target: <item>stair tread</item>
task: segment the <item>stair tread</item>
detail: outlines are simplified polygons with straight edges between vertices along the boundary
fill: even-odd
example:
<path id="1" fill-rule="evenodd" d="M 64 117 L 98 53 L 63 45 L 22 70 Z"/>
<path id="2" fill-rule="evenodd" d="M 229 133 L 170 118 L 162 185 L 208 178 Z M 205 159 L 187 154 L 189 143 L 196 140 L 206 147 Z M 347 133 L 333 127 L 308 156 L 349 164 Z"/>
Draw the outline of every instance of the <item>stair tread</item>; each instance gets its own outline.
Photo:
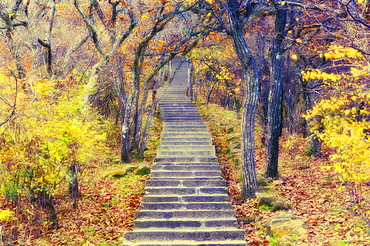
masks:
<path id="1" fill-rule="evenodd" d="M 226 186 L 226 182 L 222 177 L 221 167 L 216 156 L 215 147 L 212 143 L 212 136 L 197 107 L 186 94 L 187 82 L 183 77 L 188 76 L 184 65 L 178 71 L 173 81 L 164 93 L 159 104 L 163 125 L 160 142 L 152 170 L 150 180 L 147 181 L 143 200 L 134 222 L 134 231 L 125 232 L 123 246 L 187 246 L 197 245 L 220 246 L 224 245 L 237 246 L 247 245 L 244 239 L 245 231 L 237 227 L 236 215 L 229 198 Z"/>

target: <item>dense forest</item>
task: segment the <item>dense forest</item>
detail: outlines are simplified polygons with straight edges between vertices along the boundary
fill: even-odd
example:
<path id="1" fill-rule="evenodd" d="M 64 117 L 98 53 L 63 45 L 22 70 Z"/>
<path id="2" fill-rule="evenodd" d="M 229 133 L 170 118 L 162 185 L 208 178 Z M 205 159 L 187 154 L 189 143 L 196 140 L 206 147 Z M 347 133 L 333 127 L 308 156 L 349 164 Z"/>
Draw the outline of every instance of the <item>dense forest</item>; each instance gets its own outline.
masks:
<path id="1" fill-rule="evenodd" d="M 215 103 L 223 108 L 216 109 L 234 113 L 226 121 L 238 121 L 240 145 L 238 181 L 240 186 L 238 201 L 253 200 L 261 187 L 261 179 L 281 180 L 280 161 L 282 147 L 291 152 L 291 159 L 303 147 L 305 159 L 320 160 L 321 168 L 332 175 L 340 184 L 337 188 L 348 195 L 352 215 L 360 218 L 368 232 L 370 225 L 370 68 L 369 64 L 370 4 L 369 0 L 152 0 L 2 0 L 0 6 L 0 146 L 0 245 L 34 245 L 34 240 L 59 231 L 66 216 L 66 208 L 71 215 L 96 195 L 90 191 L 98 189 L 104 194 L 117 192 L 113 179 L 93 183 L 92 179 L 97 171 L 129 163 L 148 163 L 155 152 L 160 124 L 157 107 L 162 94 L 176 72 L 175 60 L 188 65 L 188 96 L 198 105 L 214 111 Z M 119 211 L 137 209 L 138 199 L 134 195 L 143 192 L 144 178 L 136 177 L 125 178 L 126 185 Z M 102 240 L 111 242 L 119 238 L 108 233 Z M 89 245 L 89 237 L 84 237 L 76 245 Z M 104 200 L 101 206 L 106 209 L 109 204 Z M 68 240 L 57 244 L 70 245 Z"/>

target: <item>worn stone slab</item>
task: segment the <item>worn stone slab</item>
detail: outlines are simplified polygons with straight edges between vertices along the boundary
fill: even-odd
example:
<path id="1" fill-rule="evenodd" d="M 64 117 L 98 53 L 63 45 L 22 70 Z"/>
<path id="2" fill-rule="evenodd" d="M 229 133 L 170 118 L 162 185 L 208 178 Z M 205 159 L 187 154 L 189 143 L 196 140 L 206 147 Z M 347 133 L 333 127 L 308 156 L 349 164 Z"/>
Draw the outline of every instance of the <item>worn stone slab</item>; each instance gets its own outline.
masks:
<path id="1" fill-rule="evenodd" d="M 167 242 L 163 241 L 159 241 L 155 242 L 156 241 L 143 242 L 128 244 L 124 242 L 125 243 L 121 246 L 244 246 L 246 245 L 245 241 L 241 240 L 237 241 L 236 240 L 216 241 L 208 241 L 198 242 L 191 240 L 172 240 Z"/>
<path id="2" fill-rule="evenodd" d="M 190 172 L 172 171 L 153 171 L 150 176 L 155 178 L 158 177 L 179 177 L 177 178 L 184 177 L 205 177 L 220 176 L 221 174 L 221 172 L 217 171 L 194 171 Z"/>
<path id="3" fill-rule="evenodd" d="M 179 195 L 175 196 L 174 194 L 166 195 L 151 195 L 147 194 L 142 201 L 151 203 L 160 202 L 164 203 L 165 202 L 169 203 L 172 202 L 229 202 L 230 200 L 229 196 L 226 194 L 206 195 Z"/>
<path id="4" fill-rule="evenodd" d="M 222 229 L 218 228 L 212 229 L 208 228 L 207 230 L 202 229 L 196 230 L 179 230 L 175 231 L 171 230 L 155 230 L 151 229 L 143 230 L 138 230 L 135 232 L 126 232 L 124 238 L 134 242 L 138 242 L 148 240 L 159 240 L 163 241 L 174 240 L 183 240 L 206 241 L 212 241 L 235 240 L 244 240 L 244 230 L 236 229 Z"/>
<path id="5" fill-rule="evenodd" d="M 198 220 L 183 218 L 185 219 L 174 219 L 170 220 L 166 219 L 143 219 L 135 220 L 134 225 L 135 228 L 168 228 L 175 229 L 194 228 L 199 229 L 208 227 L 209 228 L 215 227 L 220 228 L 235 228 L 237 225 L 235 218 L 215 219 L 198 219 Z"/>
<path id="6" fill-rule="evenodd" d="M 166 157 L 168 158 L 164 157 L 158 158 L 158 157 L 154 159 L 155 164 L 156 163 L 163 162 L 190 162 L 188 163 L 195 162 L 213 162 L 218 163 L 218 159 L 215 157 Z"/>
<path id="7" fill-rule="evenodd" d="M 146 187 L 226 187 L 226 181 L 222 180 L 215 180 L 209 179 L 211 180 L 148 180 L 146 183 Z"/>
<path id="8" fill-rule="evenodd" d="M 172 210 L 163 210 L 157 209 L 159 210 L 138 210 L 136 218 L 140 219 L 141 218 L 147 218 L 160 219 L 183 218 L 216 218 L 235 217 L 235 211 L 231 209 L 227 210 Z"/>
<path id="9" fill-rule="evenodd" d="M 145 194 L 158 195 L 172 195 L 170 194 L 177 195 L 195 195 L 214 194 L 227 194 L 227 191 L 225 187 L 204 187 L 206 188 L 200 187 L 156 187 L 150 186 L 152 187 L 147 187 L 145 190 Z"/>
<path id="10" fill-rule="evenodd" d="M 208 165 L 204 164 L 196 165 L 189 165 L 185 163 L 183 164 L 179 163 L 181 164 L 171 164 L 167 165 L 161 164 L 154 165 L 152 168 L 152 170 L 158 171 L 162 170 L 163 171 L 217 171 L 221 169 L 221 167 L 212 163 Z"/>

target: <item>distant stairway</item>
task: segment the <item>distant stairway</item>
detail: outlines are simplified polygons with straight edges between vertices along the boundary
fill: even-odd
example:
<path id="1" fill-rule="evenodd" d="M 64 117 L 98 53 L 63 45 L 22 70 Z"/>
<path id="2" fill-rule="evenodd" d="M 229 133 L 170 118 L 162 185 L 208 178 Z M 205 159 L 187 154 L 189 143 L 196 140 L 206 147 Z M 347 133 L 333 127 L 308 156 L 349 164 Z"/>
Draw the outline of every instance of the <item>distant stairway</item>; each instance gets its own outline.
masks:
<path id="1" fill-rule="evenodd" d="M 151 173 L 151 178 L 146 184 L 144 199 L 134 222 L 134 231 L 124 233 L 124 246 L 156 246 L 163 245 L 167 246 L 204 245 L 214 246 L 218 245 L 245 246 L 244 230 L 238 229 L 235 213 L 229 200 L 226 187 L 226 181 L 223 180 L 209 130 L 195 106 L 186 95 L 186 86 L 187 78 L 186 69 L 183 65 L 178 72 L 173 82 L 167 90 L 160 103 L 160 108 L 163 120 L 163 131 L 161 135 L 161 141 Z"/>

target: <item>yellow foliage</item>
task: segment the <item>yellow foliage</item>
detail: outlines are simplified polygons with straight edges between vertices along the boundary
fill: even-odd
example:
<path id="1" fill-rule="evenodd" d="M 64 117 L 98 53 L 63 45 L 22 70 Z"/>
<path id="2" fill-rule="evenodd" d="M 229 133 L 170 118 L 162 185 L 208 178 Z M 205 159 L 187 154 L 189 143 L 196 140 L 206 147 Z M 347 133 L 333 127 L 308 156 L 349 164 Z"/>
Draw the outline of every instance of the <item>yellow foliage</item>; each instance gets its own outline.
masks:
<path id="1" fill-rule="evenodd" d="M 329 72 L 325 72 L 319 69 L 314 69 L 303 71 L 301 72 L 303 81 L 314 80 L 322 80 L 325 86 L 334 89 L 338 91 L 357 91 L 359 92 L 366 88 L 366 83 L 362 83 L 369 79 L 365 77 L 370 76 L 369 70 L 369 66 L 366 60 L 362 54 L 358 51 L 350 47 L 345 47 L 338 45 L 330 45 L 326 51 L 321 53 L 320 57 L 324 58 L 327 60 L 331 60 L 334 68 L 327 68 Z M 340 60 L 338 67 L 340 72 L 336 72 L 337 60 Z"/>
<path id="2" fill-rule="evenodd" d="M 13 213 L 12 211 L 8 210 L 0 210 L 0 221 L 5 221 L 12 217 Z"/>
<path id="3" fill-rule="evenodd" d="M 370 181 L 370 151 L 370 139 L 368 132 L 370 129 L 370 93 L 343 93 L 342 96 L 321 101 L 304 117 L 312 121 L 311 125 L 313 133 L 322 140 L 324 144 L 333 150 L 334 152 L 331 156 L 332 161 L 334 162 L 333 167 L 343 181 L 348 181 L 358 186 Z"/>
<path id="4" fill-rule="evenodd" d="M 298 37 L 295 41 L 298 43 L 303 43 L 303 40 L 299 38 Z"/>
<path id="5" fill-rule="evenodd" d="M 0 148 L 0 170 L 2 170 L 0 177 L 0 192 L 9 193 L 11 188 L 13 193 L 27 192 L 27 190 L 38 191 L 46 191 L 52 195 L 62 180 L 68 179 L 68 169 L 73 162 L 78 162 L 81 167 L 90 165 L 97 160 L 96 152 L 102 157 L 107 150 L 105 146 L 106 135 L 102 131 L 104 121 L 92 113 L 88 116 L 81 113 L 80 106 L 81 91 L 78 87 L 58 89 L 55 81 L 43 80 L 37 81 L 35 85 L 25 90 L 20 89 L 16 92 L 10 81 L 5 79 L 5 75 L 1 75 L 2 81 L 1 95 L 11 101 L 12 97 L 7 95 L 17 94 L 17 118 L 0 127 L 2 134 Z M 0 115 L 3 117 L 9 109 L 8 104 L 0 104 Z M 20 180 L 25 183 L 19 185 Z"/>
<path id="6" fill-rule="evenodd" d="M 229 72 L 227 67 L 223 66 L 222 65 L 221 70 L 216 76 L 219 80 L 229 80 L 233 78 L 234 76 L 234 74 Z"/>
<path id="7" fill-rule="evenodd" d="M 331 73 L 327 73 L 322 71 L 318 69 L 311 69 L 313 70 L 302 71 L 302 78 L 304 81 L 316 79 L 325 81 L 329 80 L 335 82 L 343 78 L 343 75 L 340 75 Z"/>
<path id="8" fill-rule="evenodd" d="M 353 48 L 349 47 L 345 47 L 338 45 L 333 45 L 329 47 L 328 51 L 327 51 L 322 54 L 321 53 L 321 57 L 325 57 L 325 59 L 330 60 L 334 60 L 348 58 L 362 58 L 360 59 L 364 60 L 364 58 L 362 54 L 357 50 Z"/>

